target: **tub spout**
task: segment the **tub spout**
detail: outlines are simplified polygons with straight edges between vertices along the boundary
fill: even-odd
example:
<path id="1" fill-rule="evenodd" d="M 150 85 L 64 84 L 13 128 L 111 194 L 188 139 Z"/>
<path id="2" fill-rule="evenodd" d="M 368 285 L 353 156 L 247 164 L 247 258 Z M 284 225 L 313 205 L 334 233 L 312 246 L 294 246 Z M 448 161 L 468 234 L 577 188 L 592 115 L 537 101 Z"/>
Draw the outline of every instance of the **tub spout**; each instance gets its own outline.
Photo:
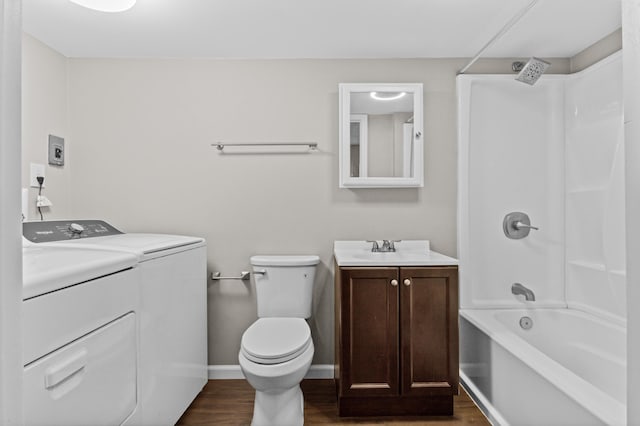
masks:
<path id="1" fill-rule="evenodd" d="M 526 301 L 535 301 L 535 295 L 533 291 L 519 283 L 515 283 L 511 286 L 511 290 L 512 294 L 517 295 L 524 295 Z"/>

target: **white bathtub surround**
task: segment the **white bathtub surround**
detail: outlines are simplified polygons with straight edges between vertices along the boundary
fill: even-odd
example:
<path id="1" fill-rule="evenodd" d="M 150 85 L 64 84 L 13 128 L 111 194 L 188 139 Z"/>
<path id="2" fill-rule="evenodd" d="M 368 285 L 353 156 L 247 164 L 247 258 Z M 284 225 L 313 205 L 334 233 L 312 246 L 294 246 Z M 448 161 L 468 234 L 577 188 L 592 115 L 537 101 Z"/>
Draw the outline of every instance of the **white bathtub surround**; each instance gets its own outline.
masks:
<path id="1" fill-rule="evenodd" d="M 564 297 L 564 204 L 563 171 L 564 166 L 563 91 L 565 76 L 550 75 L 540 79 L 534 87 L 515 81 L 512 75 L 486 76 L 458 76 L 459 115 L 458 186 L 458 257 L 460 261 L 460 308 L 479 307 L 520 307 L 524 302 L 511 294 L 511 284 L 518 282 L 535 292 L 536 306 L 557 307 L 567 306 Z M 504 216 L 513 211 L 528 213 L 532 224 L 540 229 L 531 231 L 528 237 L 520 240 L 509 239 L 504 234 L 502 226 Z"/>
<path id="2" fill-rule="evenodd" d="M 625 162 L 622 87 L 622 54 L 618 53 L 573 76 L 566 81 L 565 100 L 565 178 L 566 208 L 565 221 L 566 267 L 566 297 L 568 306 L 621 320 L 626 320 L 625 202 L 625 183 L 624 170 Z"/>
<path id="3" fill-rule="evenodd" d="M 458 224 L 460 269 L 462 382 L 498 424 L 626 424 L 626 290 L 624 142 L 622 94 L 622 52 L 618 52 L 577 74 L 544 76 L 531 88 L 514 81 L 512 76 L 458 76 L 459 116 L 459 183 Z M 515 240 L 504 237 L 501 218 L 513 211 L 526 212 L 536 228 L 525 239 Z M 536 301 L 525 302 L 523 297 L 511 294 L 512 283 L 520 283 L 535 292 Z M 533 328 L 524 331 L 518 323 L 522 315 L 533 319 Z"/>
<path id="4" fill-rule="evenodd" d="M 509 294 L 511 283 L 520 282 L 535 292 L 537 307 L 575 307 L 619 320 L 626 317 L 624 226 L 624 165 L 622 89 L 622 56 L 619 52 L 581 72 L 567 76 L 547 75 L 531 87 L 520 84 L 510 76 L 459 76 L 458 81 L 459 111 L 459 199 L 458 228 L 461 289 L 461 308 L 520 307 L 523 302 Z M 500 224 L 505 214 L 521 210 L 530 216 L 532 225 L 541 228 L 520 241 L 505 238 Z"/>
<path id="5" fill-rule="evenodd" d="M 501 418 L 500 424 L 534 425 L 595 424 L 622 425 L 626 424 L 626 390 L 625 385 L 626 363 L 626 329 L 586 313 L 570 309 L 498 310 L 461 310 L 461 333 L 465 336 L 461 346 L 461 372 L 470 392 L 480 396 L 492 406 Z M 524 331 L 519 324 L 519 318 L 527 316 L 533 320 L 533 328 Z"/>

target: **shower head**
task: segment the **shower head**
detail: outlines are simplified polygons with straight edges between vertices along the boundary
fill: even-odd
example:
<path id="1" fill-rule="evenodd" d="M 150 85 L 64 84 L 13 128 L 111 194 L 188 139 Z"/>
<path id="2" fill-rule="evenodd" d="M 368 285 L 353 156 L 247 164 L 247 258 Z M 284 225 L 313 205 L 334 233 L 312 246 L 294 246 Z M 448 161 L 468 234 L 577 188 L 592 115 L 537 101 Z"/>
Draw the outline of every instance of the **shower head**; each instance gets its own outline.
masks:
<path id="1" fill-rule="evenodd" d="M 545 61 L 538 58 L 532 57 L 522 68 L 516 78 L 517 81 L 520 81 L 531 85 L 535 84 L 540 77 L 546 70 L 551 64 Z"/>

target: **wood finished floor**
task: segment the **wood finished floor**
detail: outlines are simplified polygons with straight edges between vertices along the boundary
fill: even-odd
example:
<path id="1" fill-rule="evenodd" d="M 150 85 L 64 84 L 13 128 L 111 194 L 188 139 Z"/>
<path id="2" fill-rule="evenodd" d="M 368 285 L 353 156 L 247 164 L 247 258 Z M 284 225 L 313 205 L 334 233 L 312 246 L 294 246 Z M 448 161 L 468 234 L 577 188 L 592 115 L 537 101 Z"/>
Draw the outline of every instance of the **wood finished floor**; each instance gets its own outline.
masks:
<path id="1" fill-rule="evenodd" d="M 390 426 L 417 425 L 429 425 L 460 426 L 464 425 L 491 426 L 488 421 L 470 399 L 466 393 L 461 389 L 460 394 L 454 398 L 454 417 L 400 417 L 344 418 L 338 417 L 337 412 L 335 389 L 333 380 L 321 380 L 315 379 L 303 381 L 301 386 L 304 394 L 305 402 L 305 425 L 386 425 Z M 249 425 L 252 415 L 254 391 L 245 380 L 210 380 L 176 425 L 183 426 L 226 425 Z"/>

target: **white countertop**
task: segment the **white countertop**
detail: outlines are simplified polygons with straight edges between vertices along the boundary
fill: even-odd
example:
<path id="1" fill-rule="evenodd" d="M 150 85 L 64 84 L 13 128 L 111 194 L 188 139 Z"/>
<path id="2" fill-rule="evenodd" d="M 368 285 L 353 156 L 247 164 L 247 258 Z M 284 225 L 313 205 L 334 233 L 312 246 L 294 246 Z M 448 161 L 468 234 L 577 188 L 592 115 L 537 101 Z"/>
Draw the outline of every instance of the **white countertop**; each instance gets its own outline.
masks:
<path id="1" fill-rule="evenodd" d="M 396 252 L 371 252 L 372 243 L 364 241 L 334 241 L 334 256 L 338 265 L 339 266 L 445 266 L 458 265 L 458 260 L 434 251 L 430 250 L 430 245 L 428 240 L 405 240 L 395 243 Z M 383 243 L 379 241 L 380 247 Z"/>

